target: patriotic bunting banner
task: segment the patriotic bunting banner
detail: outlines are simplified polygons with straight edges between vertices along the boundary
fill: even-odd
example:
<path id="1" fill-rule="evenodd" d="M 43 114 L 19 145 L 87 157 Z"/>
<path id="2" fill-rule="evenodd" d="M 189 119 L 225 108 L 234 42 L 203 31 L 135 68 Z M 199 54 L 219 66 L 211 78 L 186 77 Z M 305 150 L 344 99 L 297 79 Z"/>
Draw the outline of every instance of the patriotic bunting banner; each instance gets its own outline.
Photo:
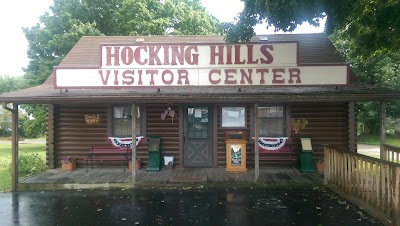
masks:
<path id="1" fill-rule="evenodd" d="M 282 149 L 285 145 L 288 139 L 288 137 L 276 137 L 278 138 L 272 137 L 259 137 L 258 146 L 259 144 L 259 150 L 262 151 L 270 152 L 273 151 L 278 151 Z"/>
<path id="2" fill-rule="evenodd" d="M 108 137 L 111 141 L 114 146 L 117 147 L 131 147 L 132 145 L 132 137 L 118 138 L 120 137 Z M 138 146 L 141 142 L 143 140 L 143 136 L 138 136 L 140 137 L 136 137 L 136 146 Z"/>

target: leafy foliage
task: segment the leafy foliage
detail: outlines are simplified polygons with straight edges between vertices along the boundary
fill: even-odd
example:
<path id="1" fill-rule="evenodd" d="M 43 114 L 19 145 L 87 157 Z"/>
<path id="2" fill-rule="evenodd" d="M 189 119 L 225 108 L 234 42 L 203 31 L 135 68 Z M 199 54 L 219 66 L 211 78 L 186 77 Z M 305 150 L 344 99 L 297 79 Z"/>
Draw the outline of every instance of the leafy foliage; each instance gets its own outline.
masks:
<path id="1" fill-rule="evenodd" d="M 4 93 L 13 91 L 24 88 L 26 87 L 25 79 L 24 81 L 23 77 L 13 76 L 0 76 L 0 93 Z"/>
<path id="2" fill-rule="evenodd" d="M 28 176 L 31 175 L 39 173 L 47 169 L 47 167 L 45 161 L 36 153 L 20 153 L 18 157 L 18 173 L 20 177 Z M 9 172 L 11 172 L 11 163 L 9 167 Z"/>
<path id="3" fill-rule="evenodd" d="M 400 8 L 400 2 L 396 0 L 379 1 L 365 0 L 338 0 L 334 1 L 320 0 L 311 0 L 307 1 L 295 0 L 243 0 L 245 4 L 245 8 L 236 19 L 235 23 L 223 24 L 224 31 L 227 35 L 227 42 L 248 41 L 254 34 L 253 26 L 259 23 L 265 22 L 268 26 L 273 26 L 276 30 L 280 30 L 286 32 L 291 32 L 299 25 L 305 22 L 318 26 L 321 18 L 327 17 L 326 26 L 326 31 L 329 35 L 335 31 L 342 30 L 351 38 L 352 42 L 351 48 L 360 55 L 367 56 L 373 55 L 376 51 L 388 51 L 392 49 L 399 49 L 400 45 L 400 17 L 397 15 Z"/>
<path id="4" fill-rule="evenodd" d="M 26 120 L 23 123 L 24 133 L 25 137 L 32 138 L 36 138 L 42 135 L 46 132 L 46 106 L 44 105 L 25 105 L 24 107 L 27 114 L 27 115 L 33 117 L 32 119 Z"/>
<path id="5" fill-rule="evenodd" d="M 358 79 L 362 82 L 396 90 L 400 90 L 400 78 L 398 75 L 400 71 L 400 52 L 397 48 L 392 50 L 382 49 L 378 50 L 373 54 L 368 57 L 362 55 L 355 49 L 353 47 L 356 40 L 352 39 L 346 31 L 342 30 L 337 30 L 330 37 L 339 51 L 346 57 L 346 59 L 351 65 L 353 72 L 357 75 Z M 380 129 L 380 121 L 379 114 L 380 110 L 378 102 L 360 102 L 357 107 L 358 111 L 358 121 L 361 126 L 360 128 L 360 132 L 375 134 L 379 133 Z M 386 113 L 388 118 L 398 118 L 400 114 L 400 102 L 396 100 L 387 101 L 386 107 L 387 105 Z"/>
<path id="6" fill-rule="evenodd" d="M 199 0 L 167 0 L 162 3 L 158 0 L 55 0 L 49 11 L 40 17 L 40 22 L 31 28 L 24 28 L 24 32 L 28 42 L 28 57 L 30 61 L 24 77 L 28 86 L 35 86 L 43 83 L 53 71 L 53 66 L 58 65 L 69 51 L 82 36 L 98 36 L 103 35 L 112 36 L 123 35 L 195 35 L 216 34 L 220 33 L 218 20 L 209 14 L 201 4 Z M 27 137 L 36 137 L 45 131 L 45 106 L 24 106 L 28 114 L 34 118 L 25 122 Z"/>
<path id="7" fill-rule="evenodd" d="M 347 60 L 360 81 L 388 88 L 400 90 L 399 64 L 400 60 L 400 18 L 398 14 L 400 7 L 400 1 L 394 0 L 381 1 L 363 0 L 352 1 L 352 0 L 323 1 L 317 0 L 304 1 L 298 0 L 243 0 L 246 6 L 234 23 L 223 24 L 223 28 L 228 42 L 247 41 L 254 35 L 253 25 L 264 22 L 269 26 L 273 26 L 277 30 L 290 32 L 305 21 L 317 27 L 321 18 L 327 17 L 325 29 L 341 53 L 346 56 Z M 370 102 L 365 102 L 358 105 L 358 120 L 364 127 L 366 132 L 378 133 L 380 129 L 380 124 L 378 103 Z M 397 118 L 400 113 L 400 102 L 392 101 L 387 104 L 387 117 Z"/>

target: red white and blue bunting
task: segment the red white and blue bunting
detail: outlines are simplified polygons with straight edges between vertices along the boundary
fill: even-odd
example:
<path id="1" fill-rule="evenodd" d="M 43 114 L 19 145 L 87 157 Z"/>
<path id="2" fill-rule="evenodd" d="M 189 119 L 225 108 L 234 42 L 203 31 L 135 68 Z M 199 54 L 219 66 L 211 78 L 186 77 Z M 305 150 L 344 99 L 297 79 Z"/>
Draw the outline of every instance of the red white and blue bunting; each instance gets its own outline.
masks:
<path id="1" fill-rule="evenodd" d="M 288 139 L 288 137 L 259 137 L 258 146 L 259 144 L 259 150 L 262 151 L 268 152 L 277 151 L 281 150 L 285 145 Z"/>
<path id="2" fill-rule="evenodd" d="M 111 141 L 114 146 L 117 147 L 132 147 L 132 137 L 118 138 L 120 137 L 108 137 Z M 143 140 L 143 136 L 138 136 L 140 137 L 136 137 L 136 146 L 138 146 L 141 142 Z"/>

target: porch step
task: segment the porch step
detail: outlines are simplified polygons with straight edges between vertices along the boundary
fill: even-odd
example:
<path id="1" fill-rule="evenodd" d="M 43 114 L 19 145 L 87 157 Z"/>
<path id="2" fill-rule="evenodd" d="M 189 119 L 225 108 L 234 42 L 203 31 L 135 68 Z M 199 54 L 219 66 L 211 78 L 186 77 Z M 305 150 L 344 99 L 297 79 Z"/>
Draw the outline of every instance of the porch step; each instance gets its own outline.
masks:
<path id="1" fill-rule="evenodd" d="M 168 182 L 175 183 L 202 183 L 207 182 L 207 177 L 171 177 L 170 181 Z"/>

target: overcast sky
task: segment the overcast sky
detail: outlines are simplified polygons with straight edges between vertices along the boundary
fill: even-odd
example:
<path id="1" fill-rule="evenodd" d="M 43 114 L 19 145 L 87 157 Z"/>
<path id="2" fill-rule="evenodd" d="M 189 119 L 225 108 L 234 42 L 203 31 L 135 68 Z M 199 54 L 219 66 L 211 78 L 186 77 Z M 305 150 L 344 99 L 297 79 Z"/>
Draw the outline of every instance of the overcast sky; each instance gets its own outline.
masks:
<path id="1" fill-rule="evenodd" d="M 27 50 L 27 42 L 23 32 L 22 31 L 22 27 L 30 27 L 35 25 L 38 21 L 38 17 L 48 10 L 53 1 L 51 0 L 3 0 L 0 4 L 0 24 L 2 29 L 2 33 L 0 45 L 0 75 L 23 75 L 22 69 L 28 65 Z M 238 0 L 201 0 L 211 14 L 217 17 L 220 21 L 227 22 L 232 21 L 235 15 L 243 9 L 243 3 Z M 306 25 L 296 31 L 298 33 L 310 33 L 323 32 L 323 28 L 315 28 L 309 25 Z M 262 26 L 258 26 L 255 31 L 259 34 L 264 34 L 271 33 Z"/>

